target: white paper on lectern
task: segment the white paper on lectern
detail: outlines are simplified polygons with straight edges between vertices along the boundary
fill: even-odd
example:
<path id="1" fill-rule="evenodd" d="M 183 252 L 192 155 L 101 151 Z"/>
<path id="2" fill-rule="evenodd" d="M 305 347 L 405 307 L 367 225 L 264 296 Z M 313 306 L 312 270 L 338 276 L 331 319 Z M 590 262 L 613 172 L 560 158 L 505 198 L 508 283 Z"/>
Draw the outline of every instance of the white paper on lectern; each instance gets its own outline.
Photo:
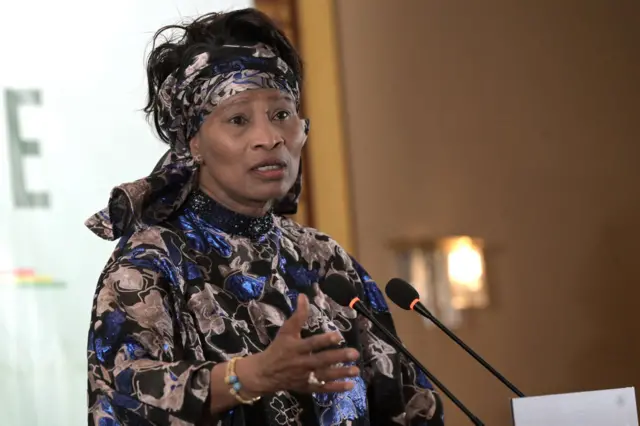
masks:
<path id="1" fill-rule="evenodd" d="M 514 426 L 639 426 L 634 388 L 615 389 L 552 395 L 520 398 L 512 399 L 512 406 Z"/>

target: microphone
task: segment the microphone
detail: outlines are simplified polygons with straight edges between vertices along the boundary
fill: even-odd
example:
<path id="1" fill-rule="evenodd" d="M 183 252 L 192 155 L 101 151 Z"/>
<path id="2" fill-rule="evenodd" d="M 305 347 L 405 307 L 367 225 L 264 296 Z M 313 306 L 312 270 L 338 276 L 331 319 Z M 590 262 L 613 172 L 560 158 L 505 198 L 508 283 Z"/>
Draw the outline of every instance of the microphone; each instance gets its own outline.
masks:
<path id="1" fill-rule="evenodd" d="M 420 302 L 420 298 L 416 289 L 410 284 L 405 281 L 398 278 L 394 278 L 389 281 L 385 289 L 386 294 L 390 300 L 400 307 L 406 310 L 412 310 L 431 321 L 450 338 L 484 367 L 495 377 L 513 392 L 520 397 L 526 397 L 523 393 L 494 368 L 489 364 L 442 323 Z"/>
<path id="2" fill-rule="evenodd" d="M 399 351 L 412 361 L 416 366 L 420 368 L 431 381 L 436 386 L 472 421 L 475 426 L 484 426 L 484 423 L 478 418 L 456 397 L 408 351 L 395 335 L 382 325 L 366 307 L 357 295 L 355 287 L 345 278 L 339 275 L 335 274 L 327 277 L 320 286 L 323 292 L 341 306 L 350 307 L 371 321 L 389 340 L 394 348 Z"/>

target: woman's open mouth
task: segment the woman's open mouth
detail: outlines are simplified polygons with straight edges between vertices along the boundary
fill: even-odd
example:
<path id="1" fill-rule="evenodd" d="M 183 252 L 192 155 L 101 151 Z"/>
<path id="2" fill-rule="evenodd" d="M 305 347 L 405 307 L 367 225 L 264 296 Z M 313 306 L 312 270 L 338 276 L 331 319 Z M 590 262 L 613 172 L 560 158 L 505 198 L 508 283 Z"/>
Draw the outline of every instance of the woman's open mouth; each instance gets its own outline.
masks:
<path id="1" fill-rule="evenodd" d="M 285 174 L 286 168 L 286 163 L 279 161 L 269 161 L 258 164 L 251 169 L 252 172 L 265 179 L 270 180 L 278 180 L 283 178 Z"/>

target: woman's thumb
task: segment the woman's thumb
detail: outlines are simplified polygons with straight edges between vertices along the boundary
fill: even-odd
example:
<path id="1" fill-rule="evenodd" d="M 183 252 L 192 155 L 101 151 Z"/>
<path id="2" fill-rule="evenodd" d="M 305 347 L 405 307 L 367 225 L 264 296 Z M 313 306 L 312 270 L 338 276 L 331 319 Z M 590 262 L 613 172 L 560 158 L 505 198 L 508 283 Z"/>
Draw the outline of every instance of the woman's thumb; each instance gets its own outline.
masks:
<path id="1" fill-rule="evenodd" d="M 307 320 L 309 316 L 309 302 L 307 296 L 303 294 L 299 294 L 297 298 L 297 306 L 292 316 L 284 322 L 280 330 L 280 333 L 295 334 L 299 336 L 302 328 Z"/>

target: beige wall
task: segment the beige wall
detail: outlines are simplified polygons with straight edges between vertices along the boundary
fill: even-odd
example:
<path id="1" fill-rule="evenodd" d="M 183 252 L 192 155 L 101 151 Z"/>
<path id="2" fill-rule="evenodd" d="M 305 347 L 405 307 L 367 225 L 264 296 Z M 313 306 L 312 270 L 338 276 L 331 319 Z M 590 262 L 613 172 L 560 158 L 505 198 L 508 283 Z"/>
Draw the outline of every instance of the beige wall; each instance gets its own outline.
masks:
<path id="1" fill-rule="evenodd" d="M 414 233 L 434 236 L 463 233 L 485 238 L 489 248 L 488 271 L 493 303 L 489 310 L 471 315 L 459 334 L 526 392 L 532 394 L 634 385 L 640 387 L 640 275 L 640 128 L 640 2 L 633 0 L 553 0 L 535 1 L 337 0 L 355 217 L 357 255 L 382 286 L 394 274 L 390 253 L 382 247 L 389 238 Z M 437 331 L 427 331 L 409 313 L 394 311 L 403 340 L 488 424 L 509 425 L 509 392 Z M 469 423 L 449 404 L 447 425 L 465 425 Z"/>

